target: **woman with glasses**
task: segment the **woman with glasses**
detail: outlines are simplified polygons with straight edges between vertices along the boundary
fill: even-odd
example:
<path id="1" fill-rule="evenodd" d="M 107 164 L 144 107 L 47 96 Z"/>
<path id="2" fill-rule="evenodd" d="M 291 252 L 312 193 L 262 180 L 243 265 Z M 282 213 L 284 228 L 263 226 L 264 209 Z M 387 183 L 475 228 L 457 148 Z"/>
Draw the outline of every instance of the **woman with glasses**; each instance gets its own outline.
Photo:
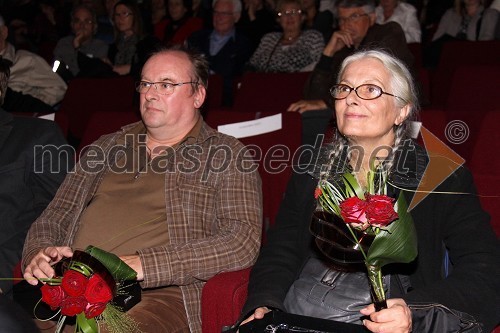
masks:
<path id="1" fill-rule="evenodd" d="M 122 0 L 115 3 L 113 14 L 113 20 L 115 32 L 115 41 L 109 46 L 108 58 L 109 62 L 113 67 L 113 71 L 121 75 L 134 74 L 138 74 L 149 52 L 157 45 L 158 41 L 154 37 L 144 34 L 143 25 L 140 9 L 134 1 L 130 0 Z"/>
<path id="2" fill-rule="evenodd" d="M 270 32 L 263 37 L 258 47 L 251 57 L 247 66 L 249 70 L 261 72 L 288 72 L 311 71 L 319 59 L 324 46 L 324 42 L 322 34 L 315 30 L 303 30 L 303 24 L 306 18 L 304 9 L 300 0 L 280 0 L 277 5 L 277 18 L 282 30 L 281 32 Z"/>
<path id="3" fill-rule="evenodd" d="M 500 281 L 497 277 L 500 272 L 499 243 L 489 223 L 488 214 L 482 210 L 474 188 L 471 174 L 464 167 L 450 168 L 444 166 L 447 158 L 432 155 L 430 160 L 426 150 L 412 141 L 409 134 L 411 121 L 417 117 L 418 103 L 414 81 L 403 62 L 383 51 L 372 50 L 357 52 L 346 58 L 341 65 L 337 83 L 329 89 L 335 105 L 336 125 L 332 142 L 318 151 L 316 163 L 308 166 L 302 165 L 292 176 L 274 226 L 267 233 L 267 240 L 250 275 L 247 300 L 242 312 L 247 318 L 244 323 L 263 318 L 266 313 L 275 310 L 360 325 L 373 332 L 456 332 L 474 329 L 466 332 L 490 332 L 500 318 L 497 308 L 500 295 Z M 341 176 L 348 174 L 359 183 L 361 193 L 367 193 L 369 184 L 376 184 L 367 177 L 367 172 L 377 167 L 387 175 L 387 196 L 394 199 L 403 197 L 408 204 L 415 204 L 409 213 L 413 219 L 418 246 L 418 256 L 407 264 L 400 263 L 383 266 L 383 279 L 387 292 L 387 308 L 375 312 L 370 293 L 370 286 L 363 261 L 332 261 L 330 255 L 340 258 L 349 250 L 338 247 L 328 253 L 311 231 L 313 213 L 323 207 L 317 199 L 317 187 L 320 181 L 329 180 L 337 190 L 346 190 Z M 427 181 L 434 179 L 439 186 L 435 189 L 422 181 L 424 174 Z M 321 235 L 334 245 L 337 233 Z M 426 191 L 426 197 L 412 203 L 418 191 Z M 444 168 L 450 171 L 446 174 L 438 173 Z"/>

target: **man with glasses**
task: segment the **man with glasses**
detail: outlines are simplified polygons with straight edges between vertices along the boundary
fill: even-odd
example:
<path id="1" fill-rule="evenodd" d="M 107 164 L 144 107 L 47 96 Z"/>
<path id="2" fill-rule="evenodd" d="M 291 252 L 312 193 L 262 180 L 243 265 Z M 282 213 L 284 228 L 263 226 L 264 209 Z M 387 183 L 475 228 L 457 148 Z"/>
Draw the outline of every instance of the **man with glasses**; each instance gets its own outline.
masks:
<path id="1" fill-rule="evenodd" d="M 179 49 L 165 49 L 153 54 L 146 62 L 136 89 L 140 95 L 141 122 L 131 124 L 116 133 L 100 137 L 81 158 L 74 173 L 69 175 L 50 206 L 33 225 L 27 237 L 23 257 L 24 278 L 34 285 L 41 278 L 52 277 L 54 273 L 51 265 L 73 254 L 73 250 L 93 245 L 118 255 L 136 271 L 142 288 L 142 300 L 127 313 L 137 321 L 142 332 L 201 332 L 201 291 L 205 282 L 217 273 L 242 269 L 254 263 L 260 246 L 261 228 L 261 185 L 256 165 L 245 156 L 248 152 L 240 142 L 207 126 L 198 111 L 205 99 L 208 77 L 208 64 L 203 56 Z"/>
<path id="2" fill-rule="evenodd" d="M 246 62 L 251 57 L 252 48 L 250 40 L 236 29 L 235 25 L 240 19 L 242 7 L 240 0 L 213 0 L 213 29 L 208 29 L 195 32 L 188 38 L 187 43 L 189 47 L 194 48 L 205 55 L 208 59 L 211 73 L 220 74 L 223 78 L 223 95 L 222 97 L 223 105 L 228 106 L 232 105 L 233 99 L 233 79 L 238 76 L 242 75 Z"/>
<path id="3" fill-rule="evenodd" d="M 315 110 L 325 110 L 326 116 L 323 126 L 325 126 L 330 118 L 332 101 L 329 90 L 336 82 L 337 73 L 343 60 L 357 50 L 367 48 L 379 48 L 390 52 L 409 66 L 415 78 L 414 61 L 413 56 L 407 45 L 404 33 L 400 25 L 394 22 L 382 25 L 376 24 L 375 1 L 371 0 L 338 0 L 336 4 L 339 30 L 335 31 L 323 51 L 321 58 L 308 80 L 304 89 L 304 99 L 291 104 L 288 111 L 304 112 Z"/>
<path id="4" fill-rule="evenodd" d="M 67 65 L 69 70 L 73 76 L 84 76 L 91 73 L 92 69 L 87 69 L 81 73 L 79 72 L 86 67 L 80 68 L 79 61 L 85 58 L 100 59 L 106 58 L 108 53 L 108 46 L 104 41 L 93 38 L 98 28 L 96 13 L 91 9 L 83 5 L 79 5 L 71 12 L 71 27 L 73 34 L 65 37 L 59 40 L 54 50 L 54 57 L 64 65 Z"/>

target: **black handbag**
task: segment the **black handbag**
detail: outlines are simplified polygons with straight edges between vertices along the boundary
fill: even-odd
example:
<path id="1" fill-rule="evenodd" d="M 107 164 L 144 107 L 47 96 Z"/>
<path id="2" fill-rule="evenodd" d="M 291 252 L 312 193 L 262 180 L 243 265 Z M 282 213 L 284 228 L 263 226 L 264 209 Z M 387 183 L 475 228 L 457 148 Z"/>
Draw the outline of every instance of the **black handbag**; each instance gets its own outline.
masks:
<path id="1" fill-rule="evenodd" d="M 246 324 L 239 327 L 239 332 L 242 333 L 365 333 L 369 332 L 364 326 L 341 322 L 334 321 L 287 313 L 279 311 L 271 311 L 265 315 L 263 319 L 259 320 L 254 320 Z"/>

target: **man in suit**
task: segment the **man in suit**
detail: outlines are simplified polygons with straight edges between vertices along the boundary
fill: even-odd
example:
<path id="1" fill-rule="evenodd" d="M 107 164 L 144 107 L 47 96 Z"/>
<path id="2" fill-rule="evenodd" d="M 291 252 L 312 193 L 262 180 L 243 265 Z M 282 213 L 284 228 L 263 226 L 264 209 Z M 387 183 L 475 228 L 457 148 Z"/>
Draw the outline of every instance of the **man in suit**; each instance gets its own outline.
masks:
<path id="1" fill-rule="evenodd" d="M 215 0 L 213 7 L 213 29 L 208 29 L 195 32 L 188 38 L 187 43 L 189 47 L 194 48 L 205 55 L 209 62 L 211 73 L 220 74 L 223 78 L 223 105 L 230 106 L 233 101 L 233 79 L 238 76 L 242 75 L 246 62 L 250 58 L 252 49 L 251 43 L 247 37 L 235 29 L 235 24 L 240 19 L 242 7 L 240 0 Z"/>
<path id="2" fill-rule="evenodd" d="M 73 166 L 73 149 L 68 145 L 57 124 L 51 121 L 36 118 L 16 117 L 0 108 L 0 227 L 2 231 L 0 235 L 0 290 L 9 296 L 12 288 L 12 280 L 14 268 L 20 260 L 26 234 L 33 221 L 39 216 L 52 199 L 67 173 Z M 10 72 L 10 63 L 0 57 L 0 105 L 2 105 L 7 89 L 7 84 Z"/>

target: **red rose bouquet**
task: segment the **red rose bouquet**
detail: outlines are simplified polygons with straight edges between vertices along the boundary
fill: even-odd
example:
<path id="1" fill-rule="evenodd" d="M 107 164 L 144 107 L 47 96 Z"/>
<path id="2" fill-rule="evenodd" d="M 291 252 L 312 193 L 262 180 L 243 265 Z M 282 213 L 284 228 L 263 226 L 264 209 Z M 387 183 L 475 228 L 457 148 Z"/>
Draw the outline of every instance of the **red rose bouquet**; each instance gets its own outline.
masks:
<path id="1" fill-rule="evenodd" d="M 409 263 L 417 257 L 417 241 L 412 218 L 408 211 L 403 192 L 399 194 L 397 201 L 387 195 L 387 173 L 377 169 L 373 171 L 369 171 L 367 177 L 367 188 L 364 192 L 352 174 L 347 173 L 342 176 L 343 186 L 336 186 L 325 179 L 320 179 L 314 195 L 324 213 L 340 217 L 347 227 L 353 247 L 361 253 L 368 275 L 372 290 L 372 297 L 377 310 L 387 307 L 385 301 L 385 294 L 381 271 L 382 267 L 390 263 Z M 371 244 L 366 245 L 365 238 L 370 239 Z M 330 238 L 336 238 L 335 234 L 329 234 Z"/>
<path id="2" fill-rule="evenodd" d="M 46 280 L 46 284 L 41 287 L 42 301 L 50 306 L 52 310 L 57 310 L 61 315 L 56 328 L 56 333 L 62 330 L 66 317 L 76 316 L 76 323 L 75 332 L 95 333 L 99 332 L 99 321 L 105 323 L 111 332 L 138 332 L 137 324 L 126 315 L 123 308 L 113 302 L 114 298 L 122 293 L 126 284 L 136 280 L 136 272 L 115 255 L 91 246 L 84 251 L 75 251 L 72 258 L 68 261 L 63 261 L 61 266 L 62 276 Z"/>

